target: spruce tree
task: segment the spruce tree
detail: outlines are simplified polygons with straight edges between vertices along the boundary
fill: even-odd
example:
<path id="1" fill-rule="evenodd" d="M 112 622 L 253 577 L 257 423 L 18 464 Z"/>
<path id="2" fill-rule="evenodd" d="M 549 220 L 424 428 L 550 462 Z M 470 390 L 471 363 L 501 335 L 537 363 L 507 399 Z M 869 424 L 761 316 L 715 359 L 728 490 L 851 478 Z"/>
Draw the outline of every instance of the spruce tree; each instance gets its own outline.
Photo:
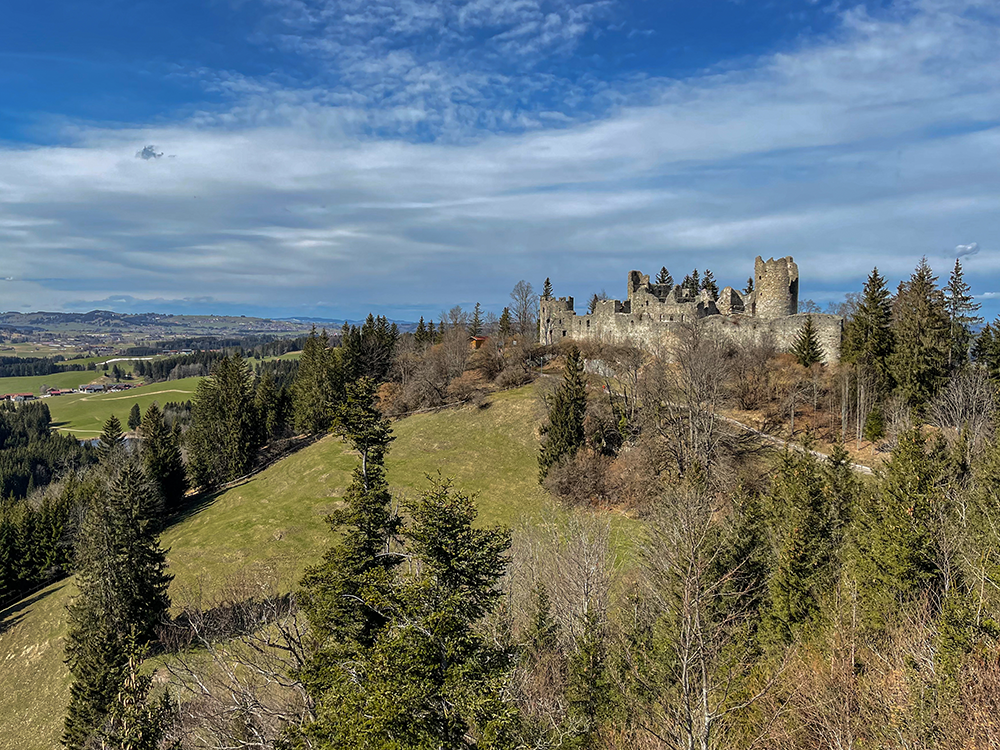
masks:
<path id="1" fill-rule="evenodd" d="M 990 323 L 986 324 L 976 337 L 972 350 L 972 355 L 976 362 L 984 367 L 989 377 L 995 384 L 1000 382 L 1000 317 Z"/>
<path id="2" fill-rule="evenodd" d="M 588 314 L 592 314 L 595 312 L 600 299 L 597 293 L 594 293 L 590 299 L 588 303 Z"/>
<path id="3" fill-rule="evenodd" d="M 895 347 L 889 358 L 890 373 L 900 394 L 913 406 L 921 407 L 933 397 L 947 376 L 949 355 L 951 348 L 949 337 L 950 326 L 944 297 L 926 259 L 922 258 L 916 269 L 907 282 L 901 284 L 893 305 L 892 329 L 894 336 Z"/>
<path id="4" fill-rule="evenodd" d="M 862 601 L 862 616 L 871 628 L 882 629 L 902 604 L 911 600 L 928 586 L 937 576 L 935 557 L 936 483 L 940 471 L 927 452 L 923 436 L 915 429 L 903 434 L 875 490 L 864 494 L 858 503 L 852 525 L 853 549 L 851 553 L 850 567 Z"/>
<path id="5" fill-rule="evenodd" d="M 549 403 L 548 424 L 543 428 L 544 435 L 539 457 L 540 479 L 544 479 L 551 467 L 562 460 L 573 456 L 585 443 L 584 422 L 587 403 L 583 364 L 583 359 L 578 349 L 573 345 L 567 354 L 563 381 Z"/>
<path id="6" fill-rule="evenodd" d="M 504 307 L 498 322 L 498 333 L 502 341 L 509 339 L 513 331 L 513 321 L 509 307 Z"/>
<path id="7" fill-rule="evenodd" d="M 418 346 L 422 346 L 428 343 L 428 334 L 423 315 L 421 316 L 414 334 L 414 341 Z"/>
<path id="8" fill-rule="evenodd" d="M 543 286 L 542 297 L 547 299 L 552 298 L 553 294 L 553 288 L 550 279 L 547 277 L 544 282 Z"/>
<path id="9" fill-rule="evenodd" d="M 70 703 L 65 722 L 63 744 L 72 750 L 82 750 L 103 724 L 126 678 L 128 639 L 133 638 L 139 647 L 154 641 L 157 625 L 165 618 L 169 604 L 167 589 L 172 576 L 167 573 L 165 555 L 155 538 L 155 527 L 143 512 L 157 491 L 138 468 L 128 461 L 110 467 L 112 474 L 104 491 L 87 511 L 80 530 L 76 556 L 78 595 L 69 606 L 70 631 L 67 638 L 66 655 L 73 681 L 70 688 Z"/>
<path id="10" fill-rule="evenodd" d="M 891 297 L 884 278 L 880 275 L 876 266 L 872 271 L 865 284 L 861 301 L 853 314 L 845 323 L 842 350 L 842 360 L 854 364 L 867 374 L 873 374 L 877 388 L 884 388 L 890 385 L 889 361 L 894 345 Z"/>
<path id="11" fill-rule="evenodd" d="M 747 283 L 743 290 L 743 295 L 748 295 L 754 292 L 754 281 L 752 276 L 748 278 Z"/>
<path id="12" fill-rule="evenodd" d="M 155 402 L 148 407 L 141 423 L 142 435 L 140 454 L 147 477 L 157 485 L 161 493 L 168 512 L 174 511 L 180 506 L 187 488 L 187 478 L 180 448 L 177 438 L 164 422 L 162 413 Z"/>
<path id="13" fill-rule="evenodd" d="M 948 283 L 944 290 L 945 304 L 950 326 L 949 370 L 953 370 L 965 364 L 968 359 L 969 347 L 973 337 L 972 327 L 982 322 L 982 317 L 974 315 L 981 307 L 970 292 L 972 288 L 965 282 L 961 263 L 957 258 Z"/>
<path id="14" fill-rule="evenodd" d="M 385 614 L 387 621 L 367 644 L 359 644 L 342 669 L 332 660 L 324 665 L 330 683 L 317 704 L 317 719 L 299 732 L 300 746 L 327 749 L 353 747 L 387 748 L 512 748 L 516 714 L 504 694 L 511 652 L 484 636 L 480 624 L 502 597 L 499 583 L 506 567 L 511 534 L 502 528 L 477 528 L 474 499 L 453 489 L 447 481 L 433 479 L 431 488 L 406 506 L 410 521 L 403 534 L 404 552 L 416 565 L 383 580 L 386 586 L 362 589 L 359 600 Z"/>
<path id="15" fill-rule="evenodd" d="M 117 417 L 112 414 L 104 424 L 97 448 L 99 460 L 103 463 L 115 462 L 119 460 L 124 452 L 125 440 L 121 424 Z"/>
<path id="16" fill-rule="evenodd" d="M 719 290 L 717 283 L 711 270 L 706 270 L 700 285 L 701 289 L 707 292 L 712 300 L 718 300 Z"/>
<path id="17" fill-rule="evenodd" d="M 475 305 L 472 318 L 469 324 L 468 331 L 469 335 L 475 337 L 481 336 L 483 331 L 483 318 L 481 305 L 478 301 Z"/>
<path id="18" fill-rule="evenodd" d="M 598 614 L 592 607 L 588 605 L 584 618 L 583 629 L 575 645 L 575 652 L 569 657 L 566 693 L 568 718 L 575 724 L 575 741 L 573 746 L 587 749 L 600 747 L 597 734 L 598 726 L 610 703 L 609 696 L 611 686 L 608 671 L 605 632 Z"/>
<path id="19" fill-rule="evenodd" d="M 807 368 L 822 361 L 823 355 L 811 316 L 807 316 L 805 323 L 797 337 L 791 351 L 800 365 Z"/>
<path id="20" fill-rule="evenodd" d="M 673 278 L 664 265 L 658 272 L 655 283 L 658 285 L 666 285 L 672 288 L 674 284 Z"/>
<path id="21" fill-rule="evenodd" d="M 296 430 L 310 434 L 323 433 L 329 429 L 332 417 L 331 411 L 335 400 L 332 354 L 326 332 L 318 335 L 314 326 L 304 345 L 292 389 L 294 418 Z"/>
<path id="22" fill-rule="evenodd" d="M 136 431 L 140 425 L 142 417 L 141 411 L 138 403 L 135 403 L 131 408 L 127 422 L 130 431 Z"/>

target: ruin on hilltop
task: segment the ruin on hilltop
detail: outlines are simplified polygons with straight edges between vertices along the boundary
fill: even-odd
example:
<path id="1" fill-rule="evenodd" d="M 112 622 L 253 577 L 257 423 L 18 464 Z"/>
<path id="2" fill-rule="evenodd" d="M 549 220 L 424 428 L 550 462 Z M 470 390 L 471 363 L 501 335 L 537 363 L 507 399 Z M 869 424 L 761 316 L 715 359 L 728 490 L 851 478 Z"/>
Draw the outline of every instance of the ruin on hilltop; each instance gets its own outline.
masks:
<path id="1" fill-rule="evenodd" d="M 765 336 L 772 336 L 779 350 L 787 351 L 793 346 L 808 317 L 812 318 L 825 362 L 836 363 L 839 359 L 844 320 L 837 315 L 798 312 L 799 269 L 791 256 L 764 261 L 759 255 L 755 260 L 753 292 L 743 293 L 727 285 L 715 299 L 705 288 L 695 294 L 679 285 L 650 283 L 650 276 L 634 270 L 627 275 L 627 300 L 599 300 L 593 313 L 576 315 L 573 297 L 543 297 L 540 302 L 540 343 L 551 344 L 564 340 L 591 340 L 649 348 L 669 342 L 683 324 L 699 321 L 716 335 L 736 341 L 759 340 Z"/>

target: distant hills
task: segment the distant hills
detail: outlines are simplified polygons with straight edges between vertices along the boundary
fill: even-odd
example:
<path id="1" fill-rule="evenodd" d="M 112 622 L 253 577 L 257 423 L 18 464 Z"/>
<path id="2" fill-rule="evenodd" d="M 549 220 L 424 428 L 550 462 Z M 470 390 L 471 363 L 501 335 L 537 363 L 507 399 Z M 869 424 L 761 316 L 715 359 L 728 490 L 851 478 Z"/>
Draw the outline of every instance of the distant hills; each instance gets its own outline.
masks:
<path id="1" fill-rule="evenodd" d="M 340 329 L 345 322 L 359 326 L 364 320 L 337 320 L 311 317 L 274 319 L 226 315 L 178 315 L 159 313 L 120 313 L 104 310 L 94 310 L 86 313 L 40 312 L 0 312 L 0 329 L 26 334 L 52 333 L 65 335 L 116 336 L 163 338 L 206 335 L 211 336 L 284 335 L 306 333 L 315 325 L 332 331 Z M 413 330 L 416 324 L 406 321 L 394 321 L 401 331 Z"/>

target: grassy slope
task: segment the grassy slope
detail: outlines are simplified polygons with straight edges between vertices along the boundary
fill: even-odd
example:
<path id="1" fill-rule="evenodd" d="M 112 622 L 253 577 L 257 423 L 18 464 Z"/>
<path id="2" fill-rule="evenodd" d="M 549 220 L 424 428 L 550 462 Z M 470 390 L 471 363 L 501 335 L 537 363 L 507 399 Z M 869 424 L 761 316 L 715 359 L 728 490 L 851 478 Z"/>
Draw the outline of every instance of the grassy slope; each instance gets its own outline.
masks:
<path id="1" fill-rule="evenodd" d="M 53 388 L 76 388 L 83 384 L 87 384 L 98 379 L 104 373 L 91 371 L 71 371 L 39 376 L 15 377 L 6 377 L 0 378 L 0 395 L 11 393 L 32 393 L 38 396 L 43 385 Z"/>
<path id="2" fill-rule="evenodd" d="M 166 402 L 186 401 L 192 398 L 200 378 L 189 378 L 179 380 L 156 383 L 127 391 L 102 394 L 76 394 L 50 398 L 45 401 L 49 408 L 54 428 L 69 431 L 81 437 L 99 436 L 104 422 L 113 414 L 125 425 L 133 404 L 138 403 L 143 412 L 154 400 L 162 406 Z"/>
<path id="3" fill-rule="evenodd" d="M 231 577 L 262 570 L 291 587 L 308 564 L 317 561 L 330 540 L 324 517 L 348 482 L 356 460 L 339 440 L 329 436 L 278 463 L 247 482 L 202 503 L 164 533 L 163 540 L 175 578 L 171 591 L 175 603 L 187 600 L 199 589 L 208 593 L 225 585 Z M 401 493 L 414 493 L 425 485 L 424 473 L 438 470 L 455 478 L 458 488 L 478 493 L 482 522 L 516 525 L 543 509 L 549 498 L 537 483 L 536 428 L 541 414 L 532 386 L 498 395 L 488 409 L 467 408 L 412 416 L 394 425 L 397 437 L 389 457 L 390 483 Z M 64 609 L 73 585 L 63 582 L 0 614 L 0 737 L 11 746 L 26 750 L 55 747 L 68 694 L 68 680 L 62 660 L 62 642 L 66 628 Z M 633 526 L 623 519 L 620 524 L 627 533 Z"/>

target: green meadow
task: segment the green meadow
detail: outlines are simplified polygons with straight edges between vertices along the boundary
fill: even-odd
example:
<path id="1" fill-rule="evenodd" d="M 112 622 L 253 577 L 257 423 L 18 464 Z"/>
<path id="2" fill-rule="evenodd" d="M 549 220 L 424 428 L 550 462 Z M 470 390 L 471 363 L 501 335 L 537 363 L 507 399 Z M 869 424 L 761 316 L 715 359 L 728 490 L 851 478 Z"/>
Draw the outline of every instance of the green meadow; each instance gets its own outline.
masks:
<path id="1" fill-rule="evenodd" d="M 212 496 L 197 499 L 161 536 L 175 578 L 170 589 L 174 605 L 221 593 L 236 579 L 274 581 L 284 590 L 292 590 L 307 565 L 317 562 L 332 538 L 324 520 L 347 485 L 358 459 L 339 439 L 329 435 L 278 462 L 242 484 Z M 395 437 L 388 460 L 389 480 L 397 496 L 412 495 L 427 486 L 426 474 L 438 472 L 453 479 L 459 489 L 477 494 L 481 522 L 520 526 L 537 517 L 566 518 L 566 511 L 555 510 L 549 494 L 537 484 L 537 428 L 543 413 L 533 385 L 495 395 L 484 409 L 474 406 L 410 416 L 394 424 Z M 0 613 L 0 734 L 13 749 L 53 748 L 57 743 L 68 694 L 68 676 L 62 660 L 66 624 L 65 607 L 73 590 L 72 580 L 58 583 Z M 93 430 L 112 403 L 115 414 L 126 415 L 136 395 L 128 394 L 132 401 L 91 400 L 74 412 L 69 425 L 87 424 Z M 627 549 L 637 523 L 617 515 L 612 520 L 620 549 Z M 181 394 L 150 393 L 137 397 L 176 400 Z M 195 379 L 151 386 L 175 388 L 181 385 L 194 389 Z"/>

